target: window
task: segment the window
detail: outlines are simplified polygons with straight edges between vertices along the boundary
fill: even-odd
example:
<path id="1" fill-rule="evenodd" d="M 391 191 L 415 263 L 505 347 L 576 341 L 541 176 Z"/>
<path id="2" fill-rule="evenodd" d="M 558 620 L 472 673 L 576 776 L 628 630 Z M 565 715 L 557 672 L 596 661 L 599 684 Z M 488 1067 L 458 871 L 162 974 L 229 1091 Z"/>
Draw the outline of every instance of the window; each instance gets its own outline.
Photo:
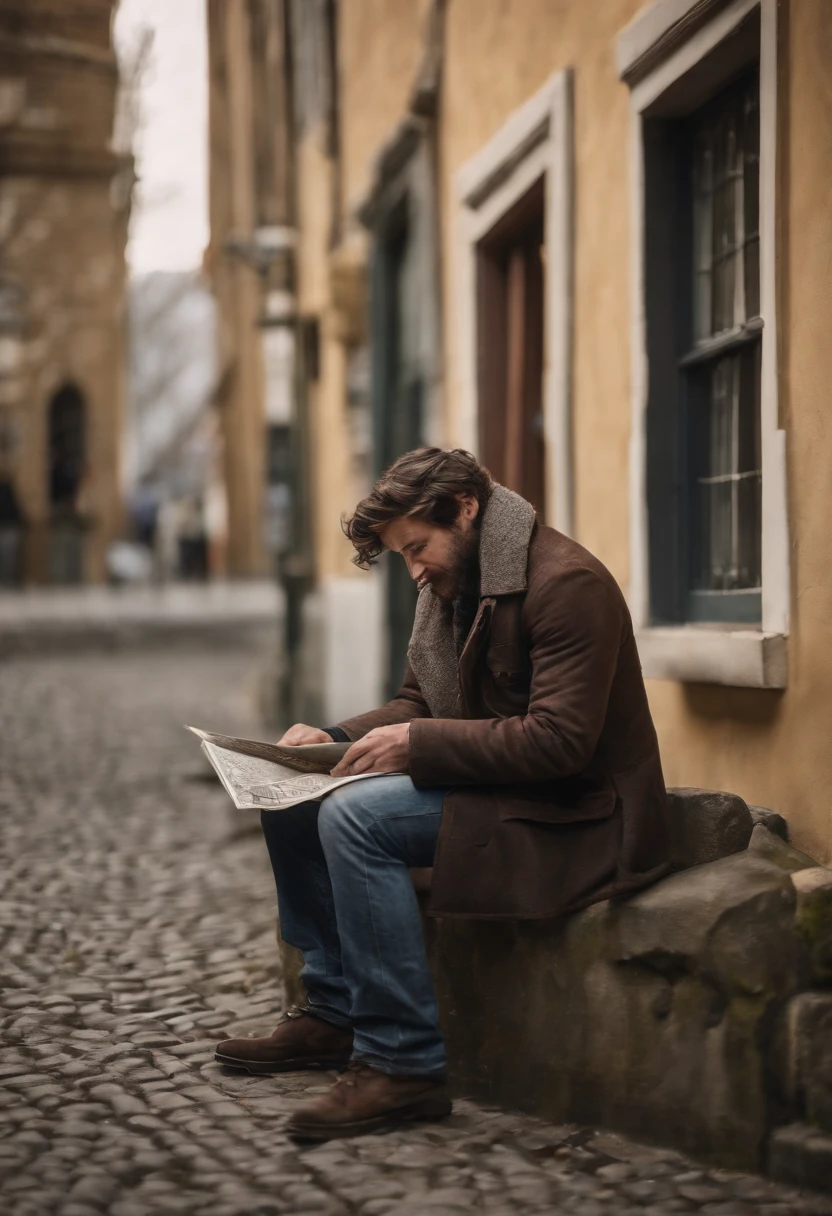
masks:
<path id="1" fill-rule="evenodd" d="M 644 672 L 649 677 L 768 687 L 785 686 L 789 598 L 789 572 L 785 480 L 785 439 L 778 417 L 775 267 L 777 80 L 777 0 L 715 0 L 706 7 L 693 0 L 657 0 L 639 13 L 618 38 L 619 71 L 631 89 L 635 245 L 632 307 L 631 606 Z"/>
<path id="2" fill-rule="evenodd" d="M 692 319 L 690 346 L 680 361 L 684 397 L 689 402 L 687 427 L 690 560 L 686 618 L 693 621 L 761 621 L 761 527 L 760 362 L 762 323 L 759 314 L 759 87 L 756 73 L 695 114 L 689 124 L 689 173 L 693 255 L 691 273 Z"/>

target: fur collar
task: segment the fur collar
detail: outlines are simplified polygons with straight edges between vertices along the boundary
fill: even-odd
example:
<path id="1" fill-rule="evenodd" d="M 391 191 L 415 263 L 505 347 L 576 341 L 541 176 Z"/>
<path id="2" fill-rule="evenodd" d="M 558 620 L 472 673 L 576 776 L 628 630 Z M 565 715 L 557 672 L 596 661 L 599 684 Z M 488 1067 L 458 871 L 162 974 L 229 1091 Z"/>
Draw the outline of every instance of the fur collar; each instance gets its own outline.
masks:
<path id="1" fill-rule="evenodd" d="M 527 587 L 528 548 L 535 521 L 535 512 L 531 504 L 514 492 L 500 485 L 495 485 L 487 503 L 481 527 L 480 552 L 480 598 L 524 592 Z"/>
<path id="2" fill-rule="evenodd" d="M 526 500 L 503 486 L 495 485 L 489 498 L 483 517 L 480 540 L 480 599 L 522 592 L 527 588 L 528 549 L 535 520 L 535 510 Z M 419 595 L 408 653 L 411 666 L 434 718 L 459 718 L 461 710 L 458 676 L 458 663 L 454 641 L 452 617 L 447 605 L 426 586 Z"/>

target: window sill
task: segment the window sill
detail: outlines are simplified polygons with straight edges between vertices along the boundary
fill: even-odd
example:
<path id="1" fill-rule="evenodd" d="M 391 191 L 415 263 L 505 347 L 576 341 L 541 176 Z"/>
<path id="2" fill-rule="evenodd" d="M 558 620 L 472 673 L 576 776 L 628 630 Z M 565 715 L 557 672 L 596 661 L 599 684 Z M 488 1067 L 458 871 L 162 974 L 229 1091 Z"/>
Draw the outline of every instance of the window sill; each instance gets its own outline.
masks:
<path id="1" fill-rule="evenodd" d="M 645 678 L 757 688 L 785 688 L 787 684 L 787 639 L 785 635 L 749 630 L 685 626 L 648 627 L 635 634 Z"/>

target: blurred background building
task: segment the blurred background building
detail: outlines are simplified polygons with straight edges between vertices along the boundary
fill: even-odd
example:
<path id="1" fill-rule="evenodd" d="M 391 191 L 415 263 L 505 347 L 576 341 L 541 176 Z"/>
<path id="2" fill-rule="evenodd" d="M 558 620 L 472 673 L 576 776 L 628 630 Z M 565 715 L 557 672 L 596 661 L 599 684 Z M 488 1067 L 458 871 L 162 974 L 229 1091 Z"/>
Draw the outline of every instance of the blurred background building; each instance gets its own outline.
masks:
<path id="1" fill-rule="evenodd" d="M 104 577 L 107 548 L 122 529 L 121 438 L 125 408 L 125 248 L 132 176 L 131 160 L 113 141 L 119 71 L 112 43 L 113 0 L 4 0 L 0 7 L 0 583 L 75 583 Z"/>

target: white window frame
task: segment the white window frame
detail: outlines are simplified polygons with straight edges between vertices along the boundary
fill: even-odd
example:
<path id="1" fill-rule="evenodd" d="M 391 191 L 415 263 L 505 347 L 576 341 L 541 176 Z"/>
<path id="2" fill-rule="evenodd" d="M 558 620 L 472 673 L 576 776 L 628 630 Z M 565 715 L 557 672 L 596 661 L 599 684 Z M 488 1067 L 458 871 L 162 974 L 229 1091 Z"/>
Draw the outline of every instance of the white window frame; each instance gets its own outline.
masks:
<path id="1" fill-rule="evenodd" d="M 777 0 L 713 0 L 704 7 L 701 0 L 658 0 L 637 15 L 618 37 L 616 49 L 620 76 L 631 84 L 631 305 L 632 421 L 630 459 L 631 610 L 645 677 L 751 687 L 784 688 L 787 683 L 787 649 L 790 607 L 790 579 L 786 484 L 786 443 L 778 412 L 776 269 Z M 680 78 L 724 40 L 757 7 L 760 15 L 760 288 L 763 321 L 761 378 L 762 516 L 762 628 L 705 625 L 650 626 L 646 476 L 646 415 L 648 391 L 644 265 L 645 261 L 645 229 L 643 112 Z M 707 6 L 712 19 L 694 26 Z"/>
<path id="2" fill-rule="evenodd" d="M 454 181 L 457 220 L 454 252 L 460 362 L 458 389 L 460 443 L 476 454 L 479 447 L 477 365 L 477 245 L 498 220 L 543 176 L 545 197 L 544 238 L 546 252 L 543 387 L 543 430 L 545 450 L 545 520 L 569 535 L 573 525 L 573 472 L 571 411 L 572 281 L 573 116 L 571 68 L 555 72 L 535 94 L 514 113 L 483 148 L 457 171 Z"/>

